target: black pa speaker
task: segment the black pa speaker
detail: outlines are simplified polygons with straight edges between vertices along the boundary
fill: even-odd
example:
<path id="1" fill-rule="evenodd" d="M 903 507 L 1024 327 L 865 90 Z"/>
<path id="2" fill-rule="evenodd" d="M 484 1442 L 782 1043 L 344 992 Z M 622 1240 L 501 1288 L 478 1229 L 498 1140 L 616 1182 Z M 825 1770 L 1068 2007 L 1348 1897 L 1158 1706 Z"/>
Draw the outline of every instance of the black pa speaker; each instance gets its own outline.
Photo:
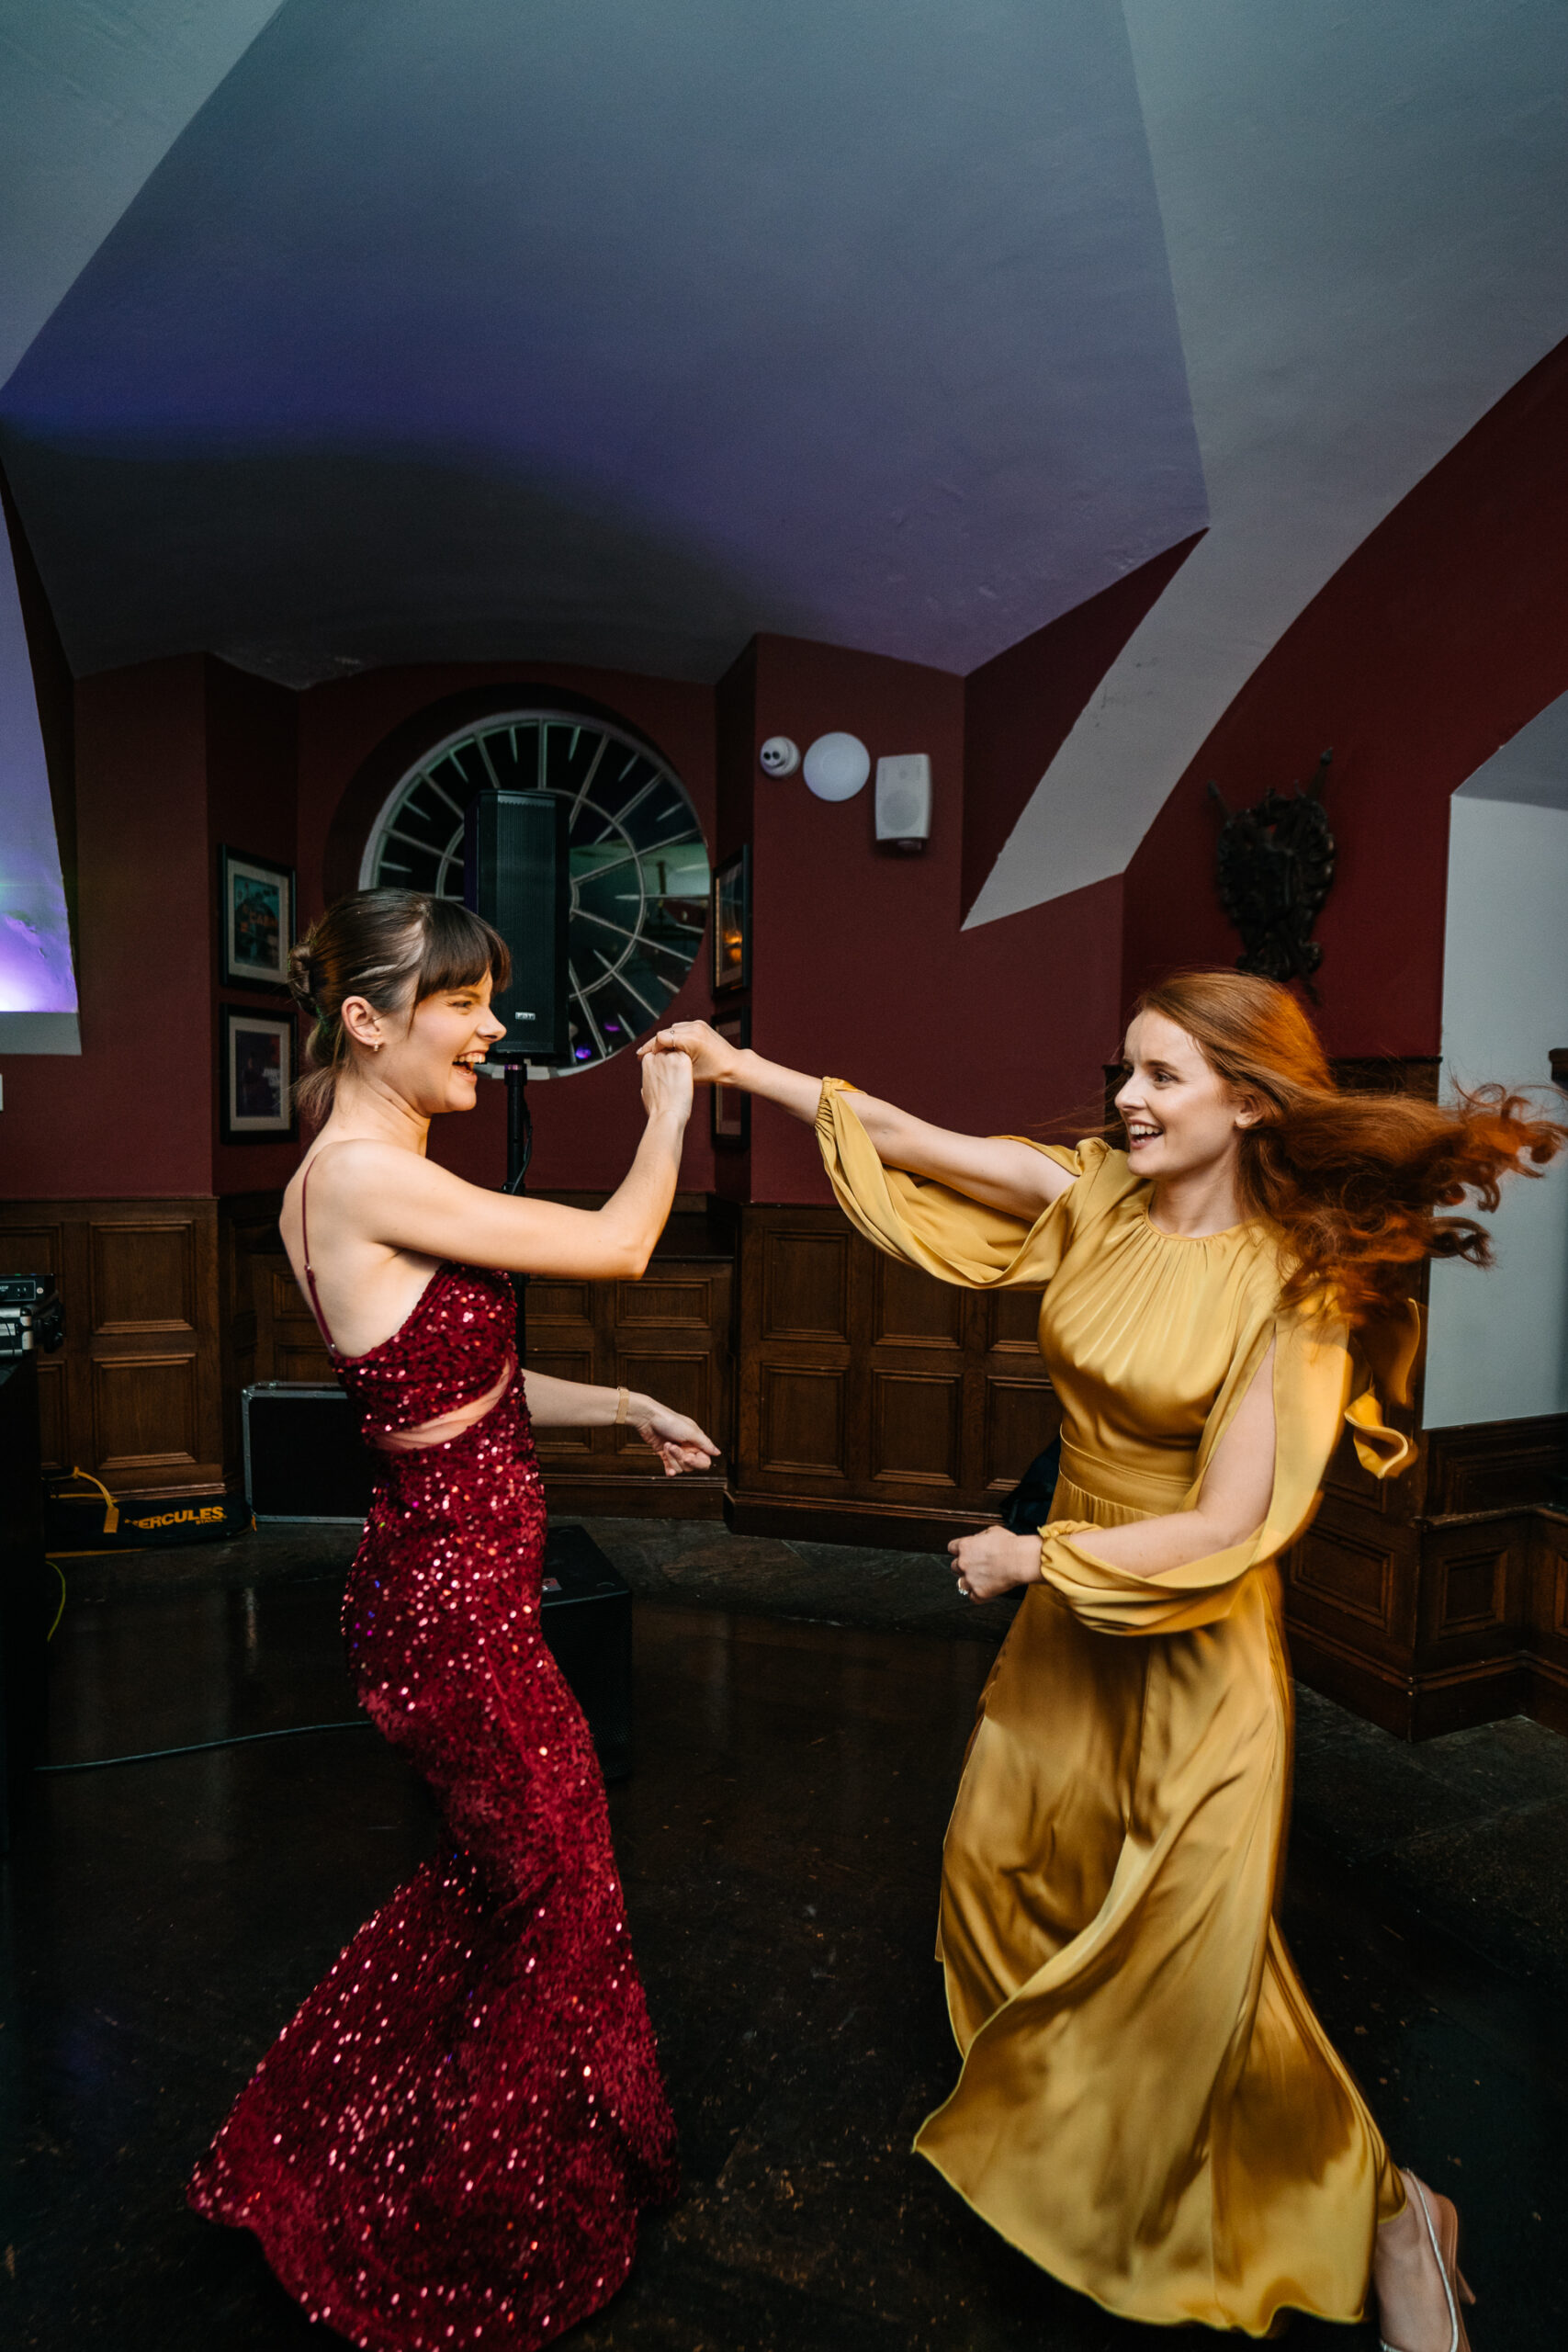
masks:
<path id="1" fill-rule="evenodd" d="M 568 942 L 570 880 L 567 802 L 549 792 L 483 789 L 468 806 L 464 826 L 465 901 L 500 933 L 512 955 L 512 975 L 508 989 L 495 1000 L 493 1009 L 508 1032 L 488 1057 L 558 1065 L 570 1060 L 570 1049 Z"/>

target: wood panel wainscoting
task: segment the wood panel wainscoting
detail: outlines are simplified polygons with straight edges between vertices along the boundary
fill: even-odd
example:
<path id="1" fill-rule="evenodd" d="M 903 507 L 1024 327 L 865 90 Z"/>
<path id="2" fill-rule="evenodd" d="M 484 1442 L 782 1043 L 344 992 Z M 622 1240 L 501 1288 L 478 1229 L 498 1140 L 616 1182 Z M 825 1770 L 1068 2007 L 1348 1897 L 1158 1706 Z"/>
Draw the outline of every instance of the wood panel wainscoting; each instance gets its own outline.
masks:
<path id="1" fill-rule="evenodd" d="M 1402 1478 L 1380 1484 L 1361 1469 L 1348 1439 L 1334 1458 L 1317 1519 L 1284 1562 L 1292 1661 L 1302 1679 L 1404 1738 L 1420 1739 L 1522 1712 L 1568 1732 L 1568 1508 L 1563 1507 L 1562 1476 L 1568 1456 L 1568 1414 L 1428 1430 L 1419 1438 L 1417 1460 Z"/>
<path id="2" fill-rule="evenodd" d="M 960 1292 L 882 1256 L 830 1206 L 751 1206 L 683 1194 L 640 1283 L 535 1282 L 528 1295 L 528 1363 L 558 1376 L 648 1391 L 695 1417 L 725 1450 L 716 1476 L 671 1482 L 628 1430 L 539 1430 L 547 1491 L 557 1512 L 727 1517 L 738 1531 L 927 1548 L 985 1522 L 1059 1425 L 1059 1408 L 1035 1347 L 1036 1295 Z M 1382 1485 L 1363 1473 L 1348 1439 L 1332 1463 L 1317 1518 L 1283 1563 L 1291 1654 L 1300 1679 L 1404 1738 L 1417 1739 L 1522 1711 L 1568 1732 L 1568 1414 L 1424 1432 L 1408 1474 Z M 185 1496 L 237 1490 L 241 1483 L 240 1391 L 253 1380 L 328 1381 L 332 1366 L 277 1239 L 276 1193 L 239 1197 L 0 1204 L 0 1270 L 54 1274 L 66 1306 L 66 1346 L 38 1363 L 46 1475 L 86 1469 L 118 1493 Z"/>
<path id="3" fill-rule="evenodd" d="M 221 1490 L 224 1479 L 219 1296 L 219 1204 L 212 1198 L 0 1203 L 0 1272 L 52 1274 L 65 1307 L 66 1344 L 39 1362 L 43 1463 L 46 1476 L 60 1477 L 80 1465 L 118 1493 L 209 1493 Z"/>
<path id="4" fill-rule="evenodd" d="M 223 1198 L 0 1204 L 0 1272 L 51 1273 L 65 1303 L 66 1345 L 39 1362 L 45 1476 L 59 1479 L 80 1467 L 119 1494 L 187 1496 L 239 1490 L 243 1483 L 241 1391 L 254 1381 L 331 1383 L 333 1365 L 277 1237 L 278 1193 L 265 1193 Z M 721 1517 L 733 1411 L 734 1214 L 696 1195 L 682 1195 L 643 1280 L 610 1283 L 534 1283 L 528 1296 L 528 1363 L 542 1372 L 650 1393 L 696 1418 L 725 1451 L 715 1473 L 702 1480 L 668 1481 L 656 1458 L 629 1430 L 539 1430 L 537 1448 L 555 1510 Z"/>
<path id="5" fill-rule="evenodd" d="M 957 1289 L 881 1254 L 829 1206 L 750 1206 L 741 1216 L 737 1443 L 727 1514 L 737 1531 L 917 1547 L 938 1546 L 992 1518 L 1023 1469 L 1055 1436 L 1061 1413 L 1036 1347 L 1039 1296 L 1022 1293 L 979 1294 Z"/>

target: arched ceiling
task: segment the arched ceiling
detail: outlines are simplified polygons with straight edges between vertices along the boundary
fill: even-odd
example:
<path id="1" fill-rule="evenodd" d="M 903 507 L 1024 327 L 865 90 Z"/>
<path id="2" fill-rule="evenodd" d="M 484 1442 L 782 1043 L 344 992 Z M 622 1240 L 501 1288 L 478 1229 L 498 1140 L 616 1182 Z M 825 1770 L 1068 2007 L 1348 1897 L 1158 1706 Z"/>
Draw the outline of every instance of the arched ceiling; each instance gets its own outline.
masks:
<path id="1" fill-rule="evenodd" d="M 105 0 L 7 0 L 0 12 L 0 89 L 4 94 L 6 134 L 0 148 L 0 385 L 6 379 L 157 164 L 276 9 L 280 0 L 141 0 L 141 5 L 105 5 Z"/>
<path id="2" fill-rule="evenodd" d="M 1203 491 L 1126 28 L 1107 0 L 772 0 L 765 9 L 708 0 L 287 0 L 141 187 L 0 394 L 4 458 L 74 665 L 89 670 L 201 644 L 293 683 L 395 659 L 531 655 L 714 677 L 757 628 L 779 628 L 965 672 L 1203 523 Z"/>
<path id="3" fill-rule="evenodd" d="M 1263 655 L 1380 519 L 1568 328 L 1568 9 L 1551 0 L 9 0 L 0 19 L 0 92 L 11 129 L 0 223 L 0 448 L 73 662 L 80 671 L 200 646 L 295 684 L 393 659 L 556 657 L 711 677 L 758 628 L 782 628 L 965 672 L 1210 524 L 1105 677 L 998 856 L 970 920 L 988 921 L 1122 870 L 1152 817 Z"/>
<path id="4" fill-rule="evenodd" d="M 970 924 L 992 920 L 1122 872 L 1161 806 L 1262 658 L 1371 531 L 1527 370 L 1568 334 L 1568 8 L 1547 0 L 1126 0 L 1125 6 L 1164 225 L 1211 508 L 1211 528 L 1114 662 L 1038 787 L 971 909 Z"/>

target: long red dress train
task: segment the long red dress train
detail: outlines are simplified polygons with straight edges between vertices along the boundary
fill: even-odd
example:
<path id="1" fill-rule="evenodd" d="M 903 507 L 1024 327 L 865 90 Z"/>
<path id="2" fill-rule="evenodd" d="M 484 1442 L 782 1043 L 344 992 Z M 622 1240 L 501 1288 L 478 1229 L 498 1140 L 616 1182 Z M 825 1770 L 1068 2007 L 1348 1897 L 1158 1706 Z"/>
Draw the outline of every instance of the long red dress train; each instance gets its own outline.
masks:
<path id="1" fill-rule="evenodd" d="M 519 1379 L 499 1405 L 453 1441 L 381 1456 L 375 1499 L 344 1593 L 344 1631 L 362 1705 L 434 1789 L 453 1843 L 364 1926 L 264 2059 L 193 2177 L 190 2201 L 210 2219 L 254 2231 L 277 2277 L 314 2317 L 372 2352 L 535 2352 L 608 2301 L 631 2267 L 638 2211 L 675 2192 L 674 2134 L 627 1930 L 601 1779 L 584 1720 L 540 1636 L 545 1503 Z M 334 1360 L 367 1430 L 412 1428 L 487 1392 L 510 1361 L 515 1308 L 506 1277 L 453 1265 L 438 1270 L 404 1327 L 365 1357 Z"/>

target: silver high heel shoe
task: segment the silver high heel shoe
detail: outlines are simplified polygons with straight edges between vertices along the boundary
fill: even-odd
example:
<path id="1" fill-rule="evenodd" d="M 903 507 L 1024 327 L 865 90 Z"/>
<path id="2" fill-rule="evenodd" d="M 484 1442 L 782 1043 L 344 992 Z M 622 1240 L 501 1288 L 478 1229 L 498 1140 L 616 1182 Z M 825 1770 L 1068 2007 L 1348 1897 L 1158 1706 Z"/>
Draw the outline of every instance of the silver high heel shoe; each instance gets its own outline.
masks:
<path id="1" fill-rule="evenodd" d="M 1458 2267 L 1458 2214 L 1452 2203 L 1437 2192 L 1430 2192 L 1412 2173 L 1401 2170 L 1407 2196 L 1416 2202 L 1425 2224 L 1427 2235 L 1442 2279 L 1450 2324 L 1450 2338 L 1447 2352 L 1472 2352 L 1460 2305 L 1472 2305 L 1475 2299 Z M 1400 2348 L 1380 2336 L 1381 2352 L 1400 2352 Z"/>

